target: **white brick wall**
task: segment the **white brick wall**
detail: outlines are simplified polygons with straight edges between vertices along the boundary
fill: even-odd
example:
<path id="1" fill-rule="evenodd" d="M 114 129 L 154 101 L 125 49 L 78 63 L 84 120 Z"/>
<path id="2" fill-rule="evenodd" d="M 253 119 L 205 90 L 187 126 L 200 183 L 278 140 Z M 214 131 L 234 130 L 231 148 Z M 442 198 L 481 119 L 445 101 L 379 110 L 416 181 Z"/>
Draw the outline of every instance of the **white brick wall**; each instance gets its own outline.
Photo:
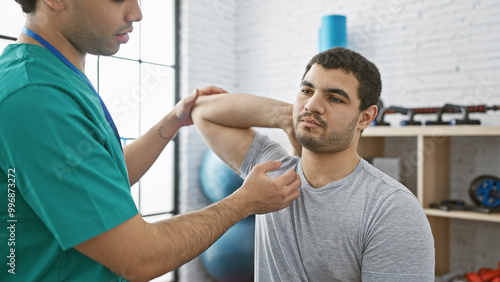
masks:
<path id="1" fill-rule="evenodd" d="M 181 40 L 182 93 L 189 93 L 196 87 L 211 84 L 219 85 L 233 91 L 252 93 L 292 102 L 296 94 L 306 63 L 318 51 L 318 29 L 323 15 L 339 13 L 347 16 L 348 36 L 348 47 L 359 52 L 375 63 L 380 69 L 383 81 L 382 98 L 385 104 L 412 107 L 441 106 L 445 103 L 499 105 L 500 101 L 500 19 L 500 1 L 496 0 L 353 0 L 349 1 L 331 0 L 217 0 L 183 0 L 181 18 L 182 23 Z M 485 140 L 488 154 L 478 154 L 477 150 L 468 150 L 469 145 L 460 138 L 452 142 L 452 154 L 451 196 L 463 195 L 464 183 L 468 183 L 476 176 L 483 164 L 488 164 L 495 174 L 500 176 L 499 156 L 498 139 Z M 482 247 L 478 247 L 478 255 L 471 258 L 467 256 L 474 244 L 464 245 L 458 238 L 498 238 L 489 233 L 500 225 L 463 221 L 453 221 L 451 225 L 453 234 L 451 245 L 451 267 L 462 265 L 473 270 L 480 266 L 495 267 L 500 255 L 488 255 L 489 260 L 479 254 L 485 246 L 497 244 L 494 240 L 484 242 Z M 182 131 L 182 191 L 199 185 L 198 170 L 204 147 L 195 129 Z M 500 111 L 474 115 L 485 125 L 500 125 Z M 183 206 L 189 209 L 204 201 L 194 201 L 191 192 L 183 194 Z M 394 115 L 387 120 L 396 125 L 402 117 Z M 421 120 L 435 119 L 430 116 L 416 116 Z"/>
<path id="2" fill-rule="evenodd" d="M 237 61 L 236 52 L 236 43 L 237 25 L 235 25 L 237 13 L 236 1 L 212 0 L 180 0 L 181 40 L 180 45 L 181 95 L 192 93 L 194 89 L 210 85 L 220 86 L 229 91 L 235 91 L 237 83 L 236 76 Z M 181 129 L 179 136 L 181 146 L 180 153 L 180 211 L 185 212 L 201 208 L 209 203 L 201 191 L 199 179 L 199 171 L 204 153 L 207 148 L 194 126 Z M 202 266 L 201 261 L 198 257 L 180 269 L 180 281 L 211 281 Z"/>

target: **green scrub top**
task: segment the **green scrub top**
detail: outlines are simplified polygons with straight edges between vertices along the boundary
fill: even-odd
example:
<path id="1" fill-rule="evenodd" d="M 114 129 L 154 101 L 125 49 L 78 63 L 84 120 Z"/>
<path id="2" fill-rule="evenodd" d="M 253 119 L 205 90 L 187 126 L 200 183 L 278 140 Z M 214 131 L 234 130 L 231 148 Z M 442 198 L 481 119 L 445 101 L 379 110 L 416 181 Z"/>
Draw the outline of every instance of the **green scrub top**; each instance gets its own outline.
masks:
<path id="1" fill-rule="evenodd" d="M 99 100 L 85 81 L 61 62 L 57 57 L 41 46 L 26 44 L 8 45 L 0 57 L 0 268 L 0 281 L 124 281 L 121 277 L 97 262 L 76 251 L 73 247 L 119 225 L 136 215 L 138 211 L 132 199 L 124 157 L 113 131 L 106 120 Z"/>

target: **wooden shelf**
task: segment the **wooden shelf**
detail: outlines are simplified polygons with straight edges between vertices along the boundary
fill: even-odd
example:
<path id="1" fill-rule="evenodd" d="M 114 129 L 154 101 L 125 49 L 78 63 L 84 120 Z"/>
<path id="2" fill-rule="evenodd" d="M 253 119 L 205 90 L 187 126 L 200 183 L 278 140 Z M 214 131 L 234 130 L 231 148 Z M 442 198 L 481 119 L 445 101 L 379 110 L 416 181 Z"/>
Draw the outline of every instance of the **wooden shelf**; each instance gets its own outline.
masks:
<path id="1" fill-rule="evenodd" d="M 443 217 L 457 219 L 461 219 L 478 221 L 493 222 L 500 223 L 500 213 L 490 214 L 485 214 L 477 212 L 469 211 L 442 211 L 442 210 L 426 208 L 425 211 L 426 215 L 430 216 Z"/>
<path id="2" fill-rule="evenodd" d="M 371 126 L 364 130 L 358 145 L 358 154 L 364 158 L 383 157 L 390 154 L 390 147 L 386 147 L 387 138 L 414 138 L 416 146 L 408 152 L 416 175 L 416 194 L 423 207 L 428 207 L 432 203 L 438 203 L 450 197 L 450 150 L 452 137 L 500 137 L 500 127 L 495 127 L 471 125 L 460 125 L 458 126 L 409 126 L 405 127 Z M 434 238 L 436 251 L 436 274 L 440 275 L 449 272 L 450 251 L 449 247 L 450 233 L 450 219 L 461 219 L 477 221 L 500 223 L 500 213 L 492 214 L 486 214 L 470 211 L 444 211 L 436 209 L 424 208 L 426 214 L 430 223 Z"/>
<path id="3" fill-rule="evenodd" d="M 458 126 L 411 126 L 401 127 L 379 126 L 371 126 L 365 129 L 361 137 L 389 137 L 422 136 L 500 136 L 500 127 L 465 125 L 460 125 Z"/>

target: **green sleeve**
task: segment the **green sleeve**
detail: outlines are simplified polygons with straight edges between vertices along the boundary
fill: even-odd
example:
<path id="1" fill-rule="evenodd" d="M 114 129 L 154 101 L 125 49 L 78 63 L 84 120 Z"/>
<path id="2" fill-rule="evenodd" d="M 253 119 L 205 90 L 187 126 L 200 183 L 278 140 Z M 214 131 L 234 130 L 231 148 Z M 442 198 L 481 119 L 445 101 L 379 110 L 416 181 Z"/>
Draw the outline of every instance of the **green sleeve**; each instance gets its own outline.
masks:
<path id="1" fill-rule="evenodd" d="M 8 97 L 0 106 L 0 111 L 6 111 L 1 115 L 9 119 L 2 122 L 1 128 L 8 160 L 16 170 L 18 190 L 30 207 L 51 232 L 63 250 L 67 250 L 126 221 L 138 213 L 137 209 L 132 199 L 123 155 L 116 143 L 116 139 L 101 113 L 88 97 L 79 98 L 61 89 L 43 86 L 30 86 Z"/>

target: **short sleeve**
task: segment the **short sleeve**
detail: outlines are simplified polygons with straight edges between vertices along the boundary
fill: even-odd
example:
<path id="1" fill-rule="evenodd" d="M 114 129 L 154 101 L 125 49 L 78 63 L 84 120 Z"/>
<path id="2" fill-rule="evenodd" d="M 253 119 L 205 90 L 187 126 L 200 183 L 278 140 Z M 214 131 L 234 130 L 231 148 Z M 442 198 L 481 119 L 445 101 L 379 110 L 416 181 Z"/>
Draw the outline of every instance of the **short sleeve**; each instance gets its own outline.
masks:
<path id="1" fill-rule="evenodd" d="M 138 213 L 137 209 L 131 196 L 123 154 L 110 145 L 117 140 L 102 119 L 92 109 L 93 105 L 84 99 L 79 100 L 62 90 L 54 87 L 38 86 L 31 86 L 9 96 L 0 106 L 0 110 L 8 119 L 1 126 L 7 158 L 16 169 L 18 190 L 29 206 L 53 235 L 63 250 L 67 250 L 126 221 Z"/>
<path id="2" fill-rule="evenodd" d="M 241 172 L 240 177 L 245 178 L 249 174 L 253 167 L 261 163 L 269 161 L 283 160 L 286 158 L 290 157 L 284 148 L 278 143 L 272 140 L 266 136 L 258 132 L 257 132 L 254 137 L 245 157 L 241 165 L 240 172 Z"/>
<path id="3" fill-rule="evenodd" d="M 363 281 L 434 281 L 434 242 L 430 227 L 422 208 L 415 196 L 409 192 L 397 191 L 389 195 L 380 205 L 366 229 L 363 251 L 362 272 Z"/>

